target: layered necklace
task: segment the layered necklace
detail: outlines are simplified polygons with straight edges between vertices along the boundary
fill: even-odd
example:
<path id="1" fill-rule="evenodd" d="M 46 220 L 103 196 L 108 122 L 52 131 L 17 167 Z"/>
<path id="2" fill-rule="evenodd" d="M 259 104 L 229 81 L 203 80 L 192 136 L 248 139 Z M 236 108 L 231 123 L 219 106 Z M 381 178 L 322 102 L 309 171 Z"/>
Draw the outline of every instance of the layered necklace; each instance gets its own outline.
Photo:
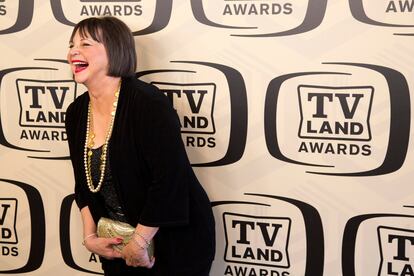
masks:
<path id="1" fill-rule="evenodd" d="M 91 129 L 93 129 L 93 115 L 91 103 L 89 100 L 86 132 L 86 136 L 84 148 L 84 165 L 86 176 L 87 185 L 89 189 L 92 193 L 97 193 L 101 189 L 103 182 L 105 173 L 107 158 L 107 152 L 108 148 L 109 140 L 111 136 L 114 123 L 114 120 L 117 107 L 118 99 L 121 86 L 121 80 L 115 93 L 115 99 L 113 103 L 113 109 L 111 113 L 111 120 L 106 134 L 105 141 L 102 147 L 102 151 L 100 159 L 100 174 L 99 181 L 96 187 L 93 183 L 91 171 L 91 167 L 93 151 L 94 141 L 95 135 Z"/>

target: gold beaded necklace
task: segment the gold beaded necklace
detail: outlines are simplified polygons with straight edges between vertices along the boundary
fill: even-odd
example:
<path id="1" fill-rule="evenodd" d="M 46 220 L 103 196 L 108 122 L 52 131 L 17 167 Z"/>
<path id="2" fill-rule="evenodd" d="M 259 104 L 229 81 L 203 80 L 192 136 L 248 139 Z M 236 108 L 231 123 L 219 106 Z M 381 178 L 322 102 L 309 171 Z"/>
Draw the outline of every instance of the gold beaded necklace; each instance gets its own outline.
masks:
<path id="1" fill-rule="evenodd" d="M 91 161 L 93 153 L 92 150 L 94 143 L 95 134 L 90 131 L 91 127 L 93 130 L 93 114 L 92 110 L 91 101 L 89 101 L 86 131 L 86 136 L 84 148 L 84 165 L 86 176 L 87 185 L 89 189 L 92 193 L 96 193 L 100 190 L 103 183 L 105 172 L 107 155 L 107 151 L 110 137 L 111 137 L 114 121 L 118 100 L 120 90 L 121 86 L 121 80 L 115 94 L 115 100 L 113 103 L 113 110 L 111 113 L 111 119 L 105 139 L 104 145 L 102 147 L 102 151 L 100 159 L 100 176 L 98 184 L 95 189 L 93 183 L 91 172 Z"/>

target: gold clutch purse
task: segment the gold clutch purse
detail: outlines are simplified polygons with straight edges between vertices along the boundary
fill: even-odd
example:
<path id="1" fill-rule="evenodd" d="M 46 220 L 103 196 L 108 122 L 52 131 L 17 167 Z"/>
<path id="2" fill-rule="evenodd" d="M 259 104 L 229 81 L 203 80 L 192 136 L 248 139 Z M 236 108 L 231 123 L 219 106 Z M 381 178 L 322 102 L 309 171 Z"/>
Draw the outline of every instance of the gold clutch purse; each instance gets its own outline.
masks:
<path id="1" fill-rule="evenodd" d="M 108 238 L 112 238 L 119 237 L 123 238 L 123 243 L 113 246 L 115 250 L 121 251 L 126 244 L 132 239 L 135 231 L 135 227 L 131 226 L 130 224 L 118 221 L 113 220 L 108 218 L 103 217 L 99 219 L 97 227 L 97 233 L 98 237 Z M 153 242 L 151 242 L 147 249 L 149 257 L 151 258 L 153 257 L 154 249 Z"/>

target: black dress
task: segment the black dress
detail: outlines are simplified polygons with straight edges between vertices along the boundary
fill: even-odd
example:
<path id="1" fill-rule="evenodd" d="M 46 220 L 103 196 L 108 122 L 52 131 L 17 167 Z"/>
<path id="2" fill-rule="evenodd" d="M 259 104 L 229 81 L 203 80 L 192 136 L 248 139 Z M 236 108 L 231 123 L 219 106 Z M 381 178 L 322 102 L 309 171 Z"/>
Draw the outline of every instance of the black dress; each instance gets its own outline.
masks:
<path id="1" fill-rule="evenodd" d="M 214 219 L 208 197 L 194 174 L 186 154 L 181 138 L 178 116 L 165 95 L 154 86 L 133 78 L 123 78 L 113 130 L 108 149 L 108 155 L 113 184 L 120 204 L 127 222 L 132 225 L 140 224 L 160 228 L 154 238 L 156 263 L 152 269 L 133 269 L 126 266 L 123 260 L 109 261 L 102 258 L 103 268 L 106 272 L 121 271 L 121 275 L 149 275 L 166 276 L 207 275 L 215 254 L 215 234 Z M 86 132 L 87 110 L 90 96 L 86 93 L 77 98 L 67 109 L 66 126 L 71 159 L 75 177 L 75 198 L 79 208 L 89 207 L 95 223 L 103 216 L 109 216 L 104 202 L 99 194 L 94 194 L 89 191 L 86 183 L 83 160 L 83 154 Z"/>

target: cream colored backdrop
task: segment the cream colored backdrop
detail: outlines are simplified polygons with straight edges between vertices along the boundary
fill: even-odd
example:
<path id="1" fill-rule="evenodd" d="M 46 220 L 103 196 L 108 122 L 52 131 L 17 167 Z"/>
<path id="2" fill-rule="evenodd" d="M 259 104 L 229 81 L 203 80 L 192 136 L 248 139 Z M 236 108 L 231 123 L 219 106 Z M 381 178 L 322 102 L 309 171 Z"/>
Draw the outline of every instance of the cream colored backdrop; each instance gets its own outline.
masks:
<path id="1" fill-rule="evenodd" d="M 0 274 L 45 275 L 84 275 L 101 273 L 97 257 L 87 252 L 81 245 L 82 236 L 79 212 L 73 201 L 73 178 L 63 125 L 66 107 L 86 88 L 73 82 L 70 70 L 65 62 L 72 25 L 82 18 L 94 15 L 114 15 L 122 19 L 131 27 L 136 39 L 139 66 L 137 76 L 160 87 L 169 96 L 180 115 L 183 139 L 195 171 L 212 202 L 216 219 L 217 249 L 211 275 L 301 276 L 414 275 L 414 158 L 411 141 L 414 135 L 411 125 L 412 92 L 414 88 L 414 0 L 121 0 L 117 1 L 91 0 L 0 0 Z"/>

